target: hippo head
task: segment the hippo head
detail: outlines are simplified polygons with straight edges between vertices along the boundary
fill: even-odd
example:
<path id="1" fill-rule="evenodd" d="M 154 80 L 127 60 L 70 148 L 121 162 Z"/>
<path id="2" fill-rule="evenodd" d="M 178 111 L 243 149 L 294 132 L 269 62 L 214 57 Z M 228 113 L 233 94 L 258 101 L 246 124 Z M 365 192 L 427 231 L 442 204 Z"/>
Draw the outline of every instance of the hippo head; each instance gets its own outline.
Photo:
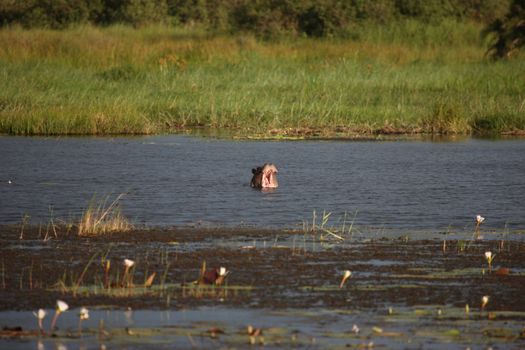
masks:
<path id="1" fill-rule="evenodd" d="M 278 187 L 278 183 L 276 174 L 278 173 L 277 167 L 272 163 L 266 163 L 261 167 L 259 167 L 252 169 L 253 176 L 251 182 L 251 187 L 261 189 L 273 189 Z"/>

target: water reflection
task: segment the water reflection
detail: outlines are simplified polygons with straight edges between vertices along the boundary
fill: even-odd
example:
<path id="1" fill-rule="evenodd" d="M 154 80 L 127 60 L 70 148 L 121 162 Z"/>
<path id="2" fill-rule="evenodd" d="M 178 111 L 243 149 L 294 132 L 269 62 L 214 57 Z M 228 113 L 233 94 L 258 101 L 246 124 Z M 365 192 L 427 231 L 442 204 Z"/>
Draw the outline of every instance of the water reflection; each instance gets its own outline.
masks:
<path id="1" fill-rule="evenodd" d="M 436 305 L 411 307 L 396 306 L 388 308 L 388 313 L 383 311 L 367 312 L 356 309 L 332 310 L 317 308 L 275 311 L 264 309 L 227 309 L 219 307 L 207 307 L 194 310 L 137 310 L 137 323 L 132 327 L 114 320 L 122 319 L 121 310 L 93 311 L 93 317 L 98 321 L 106 321 L 103 328 L 92 322 L 90 328 L 79 338 L 71 328 L 62 330 L 53 337 L 25 337 L 12 339 L 0 338 L 0 348 L 16 350 L 29 348 L 38 350 L 99 349 L 197 348 L 246 348 L 251 342 L 251 330 L 260 329 L 262 334 L 265 347 L 270 349 L 293 348 L 370 348 L 371 343 L 380 348 L 405 349 L 409 342 L 414 348 L 465 349 L 465 344 L 480 348 L 490 342 L 492 346 L 518 349 L 522 343 L 518 337 L 502 337 L 479 333 L 480 327 L 493 329 L 503 330 L 508 334 L 520 334 L 524 312 L 507 312 L 512 318 L 499 317 L 489 321 L 466 316 L 463 307 L 443 306 L 436 319 Z M 9 320 L 31 330 L 31 325 L 26 323 L 31 317 L 29 312 L 1 311 L 0 320 Z M 463 337 L 450 333 L 450 329 L 457 330 Z M 379 331 L 377 325 L 384 325 L 385 332 Z M 71 314 L 68 321 L 73 322 Z"/>

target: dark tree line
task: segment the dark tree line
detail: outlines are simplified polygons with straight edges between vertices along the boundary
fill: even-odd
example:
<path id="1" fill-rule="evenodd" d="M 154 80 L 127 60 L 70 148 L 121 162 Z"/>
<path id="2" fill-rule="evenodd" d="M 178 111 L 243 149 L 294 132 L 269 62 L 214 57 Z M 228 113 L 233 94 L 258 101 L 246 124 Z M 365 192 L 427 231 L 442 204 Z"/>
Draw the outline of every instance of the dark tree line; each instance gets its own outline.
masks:
<path id="1" fill-rule="evenodd" d="M 296 32 L 314 36 L 335 35 L 354 21 L 365 20 L 386 22 L 403 17 L 419 18 L 428 21 L 438 21 L 444 18 L 472 19 L 488 23 L 506 12 L 510 0 L 272 0 L 0 0 L 0 25 L 19 24 L 25 27 L 46 27 L 59 29 L 74 24 L 87 22 L 98 25 L 106 25 L 114 23 L 123 23 L 139 26 L 151 23 L 170 22 L 177 24 L 186 24 L 197 23 L 212 30 L 235 31 L 252 31 L 268 35 L 283 32 Z"/>
<path id="2" fill-rule="evenodd" d="M 485 29 L 484 34 L 487 35 L 491 33 L 495 34 L 495 37 L 487 53 L 494 58 L 505 58 L 509 57 L 515 52 L 525 45 L 525 0 L 513 0 L 509 10 L 504 17 L 495 19 Z"/>
<path id="3" fill-rule="evenodd" d="M 165 23 L 175 25 L 198 25 L 210 31 L 223 33 L 250 32 L 262 37 L 269 37 L 285 34 L 298 34 L 316 37 L 335 36 L 344 36 L 350 27 L 362 21 L 385 23 L 403 18 L 414 18 L 430 23 L 452 18 L 458 20 L 473 20 L 486 24 L 486 33 L 495 33 L 495 39 L 489 53 L 495 57 L 506 57 L 523 45 L 525 26 L 525 0 L 0 0 L 0 25 L 20 25 L 27 28 L 34 27 L 42 27 L 60 29 L 76 24 L 89 23 L 96 25 L 108 25 L 116 23 L 123 23 L 138 27 L 154 23 Z"/>

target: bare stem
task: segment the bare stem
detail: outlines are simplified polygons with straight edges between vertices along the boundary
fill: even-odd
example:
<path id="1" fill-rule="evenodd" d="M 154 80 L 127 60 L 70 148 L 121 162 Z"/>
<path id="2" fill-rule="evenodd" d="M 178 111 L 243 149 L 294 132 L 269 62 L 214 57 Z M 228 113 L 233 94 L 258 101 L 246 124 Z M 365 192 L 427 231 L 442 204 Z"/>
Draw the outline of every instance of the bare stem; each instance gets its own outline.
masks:
<path id="1" fill-rule="evenodd" d="M 52 333 L 54 331 L 57 320 L 61 312 L 58 310 L 56 310 L 53 318 L 52 321 L 50 329 Z"/>

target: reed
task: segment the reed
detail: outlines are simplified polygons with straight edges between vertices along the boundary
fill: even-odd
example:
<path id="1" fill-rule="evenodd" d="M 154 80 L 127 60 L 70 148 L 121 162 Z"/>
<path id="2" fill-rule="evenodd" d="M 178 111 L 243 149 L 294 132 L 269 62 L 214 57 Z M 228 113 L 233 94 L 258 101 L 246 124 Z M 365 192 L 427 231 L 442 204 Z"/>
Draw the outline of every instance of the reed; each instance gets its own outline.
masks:
<path id="1" fill-rule="evenodd" d="M 290 37 L 272 41 L 262 41 L 249 35 L 218 36 L 161 26 L 138 29 L 121 26 L 102 28 L 82 26 L 62 31 L 40 29 L 26 30 L 17 27 L 0 29 L 0 133 L 23 135 L 86 134 L 146 134 L 170 132 L 193 127 L 226 128 L 234 130 L 242 136 L 265 135 L 295 135 L 314 130 L 314 134 L 355 133 L 481 133 L 485 132 L 514 133 L 525 130 L 525 79 L 515 79 L 515 72 L 525 72 L 525 59 L 517 59 L 494 63 L 485 59 L 486 42 L 479 37 L 480 24 L 445 21 L 439 24 L 425 25 L 416 21 L 401 21 L 382 26 L 367 23 L 353 28 L 347 39 L 314 39 Z"/>
<path id="2" fill-rule="evenodd" d="M 88 207 L 82 216 L 78 225 L 78 235 L 96 235 L 114 232 L 123 232 L 131 230 L 133 226 L 122 214 L 119 207 L 119 202 L 124 195 L 125 194 L 120 194 L 115 200 L 108 205 L 108 197 L 105 198 L 97 203 L 96 199 L 94 196 Z"/>

